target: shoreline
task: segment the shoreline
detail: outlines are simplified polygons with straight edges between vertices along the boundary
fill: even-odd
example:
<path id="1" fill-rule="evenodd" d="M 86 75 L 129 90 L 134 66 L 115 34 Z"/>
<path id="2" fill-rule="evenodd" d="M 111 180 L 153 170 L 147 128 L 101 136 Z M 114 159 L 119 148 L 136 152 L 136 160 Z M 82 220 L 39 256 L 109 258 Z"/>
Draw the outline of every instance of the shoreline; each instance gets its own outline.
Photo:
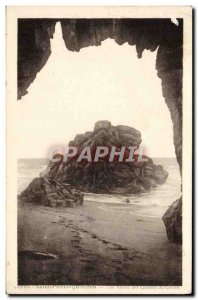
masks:
<path id="1" fill-rule="evenodd" d="M 134 215 L 127 211 L 125 206 L 125 211 L 120 211 L 120 205 L 113 205 L 89 201 L 85 201 L 83 205 L 75 208 L 53 208 L 26 203 L 18 201 L 18 254 L 19 261 L 18 268 L 18 285 L 65 285 L 69 284 L 76 285 L 174 285 L 182 285 L 182 249 L 181 245 L 173 244 L 167 240 L 165 228 L 161 219 L 157 217 L 150 217 Z M 34 259 L 24 255 L 24 251 L 37 251 L 42 253 L 55 255 L 57 259 Z M 106 209 L 110 206 L 114 208 L 113 210 Z"/>

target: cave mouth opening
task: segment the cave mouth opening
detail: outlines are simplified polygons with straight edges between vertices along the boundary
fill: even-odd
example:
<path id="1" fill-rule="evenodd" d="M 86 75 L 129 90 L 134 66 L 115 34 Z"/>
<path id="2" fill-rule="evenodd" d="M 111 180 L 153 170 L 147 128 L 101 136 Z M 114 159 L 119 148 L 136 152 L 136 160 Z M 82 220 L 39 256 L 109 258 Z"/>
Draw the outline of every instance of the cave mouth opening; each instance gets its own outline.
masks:
<path id="1" fill-rule="evenodd" d="M 160 99 L 164 99 L 169 111 L 169 120 L 165 125 L 160 137 L 153 134 L 151 141 L 157 141 L 156 149 L 165 149 L 167 144 L 174 139 L 175 152 L 180 170 L 182 174 L 182 103 L 183 71 L 183 19 L 177 19 L 175 23 L 168 19 L 157 19 L 55 19 L 37 19 L 29 20 L 21 19 L 18 24 L 18 99 L 25 95 L 29 86 L 34 80 L 39 71 L 38 77 L 46 71 L 52 60 L 50 40 L 53 36 L 56 22 L 60 21 L 62 29 L 62 35 L 61 40 L 64 51 L 64 57 L 69 58 L 69 52 L 65 48 L 71 51 L 70 55 L 75 55 L 75 62 L 81 63 L 81 53 L 88 53 L 89 49 L 95 49 L 91 65 L 99 61 L 97 54 L 98 48 L 102 49 L 113 39 L 120 46 L 117 50 L 125 49 L 130 44 L 130 57 L 127 66 L 136 55 L 132 53 L 135 45 L 139 59 L 139 66 L 144 58 L 152 53 L 143 50 L 151 50 L 155 56 L 152 70 L 160 83 Z M 69 133 L 73 136 L 72 129 L 81 122 L 80 127 L 84 131 L 83 115 L 92 116 L 100 111 L 96 106 L 96 95 L 100 95 L 103 85 L 98 94 L 94 94 L 91 101 L 95 109 L 91 110 L 91 105 L 86 111 L 84 102 L 80 96 L 78 107 L 82 104 L 80 114 L 75 111 L 74 98 L 67 99 L 69 89 L 79 91 L 83 81 L 87 77 L 88 71 L 82 76 L 77 72 L 73 77 L 73 81 L 71 75 L 74 65 L 69 70 L 68 65 L 66 69 L 71 71 L 66 78 L 55 69 L 53 81 L 49 81 L 50 73 L 46 73 L 46 78 L 40 88 L 40 92 L 33 96 L 33 92 L 29 88 L 29 94 L 24 97 L 35 98 L 30 101 L 23 101 L 24 105 L 18 104 L 17 110 L 19 114 L 18 118 L 21 128 L 25 127 L 25 133 L 22 128 L 19 135 L 29 132 L 27 138 L 22 139 L 27 144 L 22 146 L 20 153 L 27 153 L 26 157 L 31 157 L 32 152 L 34 156 L 41 157 L 41 149 L 51 146 L 51 142 L 59 144 L 68 127 L 67 143 L 69 139 Z M 163 110 L 163 105 L 156 111 L 157 104 L 155 102 L 156 88 L 152 96 L 148 97 L 149 85 L 152 80 L 151 76 L 144 86 L 143 81 L 146 69 L 145 67 L 139 82 L 143 83 L 138 90 L 146 91 L 147 99 L 131 97 L 129 103 L 133 103 L 133 108 L 128 107 L 127 111 L 130 112 L 130 120 L 136 120 L 134 115 L 138 115 L 137 109 L 140 105 L 143 113 L 145 105 L 151 104 L 141 124 L 146 124 L 145 120 L 149 119 L 148 123 L 154 128 L 158 128 L 166 118 L 160 116 Z M 179 217 L 178 233 L 173 226 L 167 230 L 169 239 L 174 241 L 176 234 L 181 240 L 181 211 L 182 199 L 180 198 L 175 206 L 170 207 Z M 119 107 L 119 113 L 113 115 L 124 117 L 126 125 L 126 116 L 123 112 L 124 96 L 119 106 L 115 96 L 114 101 L 110 98 L 106 99 L 102 109 L 104 109 L 111 99 L 113 103 L 108 112 L 112 112 L 112 108 Z M 101 66 L 109 66 L 114 52 L 108 51 L 107 55 L 108 61 L 104 65 L 104 60 L 98 68 L 93 68 L 88 79 L 96 78 L 94 70 L 99 70 L 101 75 L 105 75 L 100 70 Z M 54 77 L 61 83 L 60 89 L 53 89 Z M 162 219 L 167 227 L 170 211 L 168 210 Z M 126 56 L 119 56 L 118 60 L 126 73 L 123 61 Z M 171 194 L 171 199 L 178 199 L 181 193 L 179 181 L 179 195 Z M 38 144 L 33 147 L 26 146 L 36 139 Z M 168 139 L 166 135 L 169 124 L 172 129 Z M 172 183 L 176 184 L 176 179 L 172 171 L 173 179 L 170 185 L 175 190 Z M 146 141 L 146 133 L 140 128 L 143 140 Z M 59 56 L 56 65 L 64 65 Z M 30 57 L 31 47 L 33 47 L 33 56 L 32 63 Z M 127 86 L 127 79 L 125 75 L 122 85 Z M 89 79 L 89 87 L 95 87 L 96 81 L 92 84 Z M 134 103 L 138 98 L 145 101 L 139 101 L 136 107 Z M 51 105 L 49 101 L 53 96 L 55 100 Z M 25 37 L 27 37 L 27 44 L 24 48 Z M 116 92 L 120 83 L 117 79 Z M 49 134 L 53 133 L 53 139 L 50 140 Z M 81 95 L 86 95 L 87 89 L 85 89 Z M 78 84 L 75 83 L 74 78 L 78 78 Z M 64 117 L 59 117 L 64 110 Z M 83 68 L 87 70 L 86 61 Z M 130 94 L 126 87 L 126 95 Z M 37 105 L 34 106 L 35 99 L 37 99 Z M 92 56 L 89 51 L 89 61 Z M 134 70 L 134 64 L 129 71 Z M 138 72 L 134 72 L 135 76 L 134 82 Z M 158 116 L 161 122 L 156 122 Z M 66 128 L 66 122 L 71 123 Z M 29 129 L 36 129 L 36 133 Z M 109 81 L 112 85 L 112 76 Z M 98 103 L 102 104 L 101 97 Z M 101 47 L 88 47 L 102 45 Z M 120 68 L 118 76 L 122 73 Z M 117 72 L 111 72 L 114 76 Z M 30 122 L 34 119 L 34 125 Z M 152 157 L 156 155 L 148 153 Z M 66 82 L 69 77 L 70 83 Z M 39 82 L 37 77 L 35 83 Z M 75 134 L 80 131 L 76 129 Z M 166 199 L 167 194 L 163 193 Z M 43 90 L 47 90 L 46 95 Z M 155 111 L 155 116 L 151 115 Z M 51 119 L 49 114 L 51 110 Z M 61 86 L 64 87 L 63 92 Z"/>
<path id="2" fill-rule="evenodd" d="M 105 39 L 100 47 L 86 47 L 77 52 L 68 51 L 64 44 L 60 22 L 56 22 L 55 32 L 51 41 L 51 54 L 46 64 L 38 74 L 36 79 L 30 86 L 23 100 L 18 102 L 19 122 L 25 122 L 29 128 L 29 133 L 26 139 L 31 138 L 39 139 L 39 149 L 33 154 L 39 157 L 46 155 L 47 149 L 55 144 L 63 145 L 64 142 L 69 142 L 78 133 L 82 133 L 93 129 L 95 122 L 99 120 L 109 120 L 113 125 L 124 124 L 138 129 L 142 134 L 143 145 L 146 154 L 152 157 L 176 157 L 173 142 L 173 131 L 170 113 L 162 95 L 161 81 L 158 76 L 155 68 L 157 51 L 153 52 L 145 51 L 141 59 L 137 58 L 135 46 L 131 46 L 126 43 L 121 46 L 112 39 Z M 30 147 L 24 157 L 32 156 Z M 35 114 L 37 119 L 35 123 Z"/>

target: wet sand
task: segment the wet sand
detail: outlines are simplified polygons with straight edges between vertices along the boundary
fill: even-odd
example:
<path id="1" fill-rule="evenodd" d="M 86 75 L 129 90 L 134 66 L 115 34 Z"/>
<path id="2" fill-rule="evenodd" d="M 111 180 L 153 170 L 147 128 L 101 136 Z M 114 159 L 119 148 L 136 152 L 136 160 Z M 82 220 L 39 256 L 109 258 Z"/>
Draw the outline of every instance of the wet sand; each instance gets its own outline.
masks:
<path id="1" fill-rule="evenodd" d="M 181 285 L 182 281 L 181 276 L 181 246 L 170 243 L 167 239 L 164 225 L 161 219 L 156 217 L 146 217 L 135 215 L 128 210 L 125 204 L 123 210 L 120 205 L 84 201 L 83 206 L 74 208 L 52 208 L 19 202 L 18 209 L 18 285 L 151 285 Z M 31 255 L 32 251 L 37 251 L 45 254 L 49 253 L 53 254 L 53 257 Z"/>

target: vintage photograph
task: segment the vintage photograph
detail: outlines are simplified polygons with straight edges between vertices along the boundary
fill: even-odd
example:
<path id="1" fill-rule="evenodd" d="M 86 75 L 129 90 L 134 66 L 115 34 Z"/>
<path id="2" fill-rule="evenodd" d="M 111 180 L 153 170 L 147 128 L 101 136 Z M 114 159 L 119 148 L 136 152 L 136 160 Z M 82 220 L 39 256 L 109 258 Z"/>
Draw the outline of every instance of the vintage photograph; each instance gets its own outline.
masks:
<path id="1" fill-rule="evenodd" d="M 14 199 L 8 194 L 8 205 L 12 200 L 13 209 L 8 208 L 8 257 L 9 261 L 7 285 L 13 293 L 46 293 L 54 288 L 54 293 L 91 293 L 106 294 L 117 293 L 133 294 L 150 293 L 181 294 L 191 292 L 191 212 L 186 203 L 192 204 L 191 183 L 192 166 L 191 125 L 191 94 L 192 26 L 191 7 L 167 8 L 136 7 L 124 8 L 90 8 L 46 7 L 27 9 L 10 7 L 7 11 L 8 80 L 7 93 L 8 100 L 7 113 L 7 126 L 9 161 L 7 165 L 8 185 Z M 75 291 L 66 289 L 73 286 L 80 287 Z M 90 285 L 96 290 L 87 292 Z"/>

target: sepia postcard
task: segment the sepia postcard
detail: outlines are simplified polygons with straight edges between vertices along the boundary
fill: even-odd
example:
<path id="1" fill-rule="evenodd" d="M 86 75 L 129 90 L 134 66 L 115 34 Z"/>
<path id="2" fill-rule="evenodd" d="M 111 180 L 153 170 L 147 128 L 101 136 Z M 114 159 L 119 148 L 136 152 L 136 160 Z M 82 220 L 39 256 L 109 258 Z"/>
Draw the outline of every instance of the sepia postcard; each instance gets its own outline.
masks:
<path id="1" fill-rule="evenodd" d="M 192 294 L 192 7 L 85 7 L 47 6 L 17 7 L 11 6 L 6 9 L 7 18 L 6 31 L 7 55 L 7 228 L 6 289 L 8 294 L 61 294 L 100 295 L 145 294 L 149 295 L 172 294 Z"/>

